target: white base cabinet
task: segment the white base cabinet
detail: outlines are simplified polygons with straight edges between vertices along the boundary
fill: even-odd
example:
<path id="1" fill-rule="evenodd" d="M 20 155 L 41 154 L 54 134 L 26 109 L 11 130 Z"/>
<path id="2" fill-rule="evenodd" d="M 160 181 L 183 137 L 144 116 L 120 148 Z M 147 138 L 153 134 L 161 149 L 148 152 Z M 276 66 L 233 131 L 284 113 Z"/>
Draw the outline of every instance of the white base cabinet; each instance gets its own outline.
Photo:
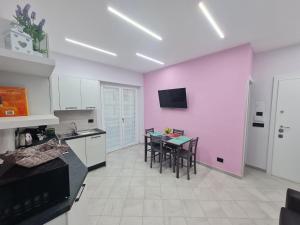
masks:
<path id="1" fill-rule="evenodd" d="M 68 225 L 67 214 L 65 214 L 67 213 L 63 214 L 56 218 L 52 220 L 45 224 L 43 225 Z"/>
<path id="2" fill-rule="evenodd" d="M 104 134 L 99 134 L 97 135 L 89 136 L 87 137 L 79 138 L 68 140 L 66 142 L 75 153 L 82 162 L 88 167 L 94 166 L 98 164 L 102 163 L 106 161 L 106 135 Z"/>
<path id="3" fill-rule="evenodd" d="M 87 137 L 86 138 L 86 161 L 87 167 L 90 167 L 105 161 L 106 157 L 105 140 L 105 134 L 100 134 L 102 135 L 98 135 Z"/>
<path id="4" fill-rule="evenodd" d="M 86 188 L 87 188 L 85 183 L 84 183 L 81 188 L 73 205 L 70 211 L 68 212 L 67 213 L 67 217 L 68 225 L 85 225 L 89 224 L 88 209 L 88 205 L 89 205 Z"/>
<path id="5" fill-rule="evenodd" d="M 66 142 L 73 151 L 82 162 L 86 165 L 86 143 L 85 138 L 76 138 L 78 139 L 67 140 Z"/>
<path id="6" fill-rule="evenodd" d="M 88 188 L 84 182 L 72 206 L 71 210 L 65 213 L 51 221 L 43 225 L 87 225 L 89 222 L 88 213 L 87 208 L 88 210 L 88 200 L 86 188 Z"/>

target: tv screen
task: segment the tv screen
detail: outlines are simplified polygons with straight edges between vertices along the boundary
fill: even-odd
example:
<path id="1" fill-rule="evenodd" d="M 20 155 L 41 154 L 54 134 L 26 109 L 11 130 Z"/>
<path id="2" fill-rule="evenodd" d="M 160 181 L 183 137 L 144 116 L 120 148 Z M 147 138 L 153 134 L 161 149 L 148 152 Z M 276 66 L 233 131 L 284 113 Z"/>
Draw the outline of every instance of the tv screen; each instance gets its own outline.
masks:
<path id="1" fill-rule="evenodd" d="M 165 108 L 187 108 L 186 89 L 184 88 L 179 88 L 177 89 L 159 90 L 158 93 L 159 95 L 160 107 Z"/>

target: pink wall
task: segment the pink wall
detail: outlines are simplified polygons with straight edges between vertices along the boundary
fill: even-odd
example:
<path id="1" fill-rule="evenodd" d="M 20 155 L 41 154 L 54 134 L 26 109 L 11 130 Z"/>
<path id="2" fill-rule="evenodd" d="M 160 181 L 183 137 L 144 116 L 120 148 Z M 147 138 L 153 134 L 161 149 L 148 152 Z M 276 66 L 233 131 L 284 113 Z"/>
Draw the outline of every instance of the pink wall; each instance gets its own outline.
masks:
<path id="1" fill-rule="evenodd" d="M 197 156 L 199 161 L 208 165 L 239 176 L 242 175 L 243 146 L 246 100 L 246 88 L 252 69 L 252 50 L 249 44 L 238 47 L 175 65 L 158 71 L 148 73 L 144 75 L 145 128 L 149 128 L 153 127 L 158 130 L 162 130 L 167 127 L 180 129 L 184 129 L 187 136 L 194 137 L 199 137 L 198 149 Z M 188 109 L 169 109 L 159 108 L 158 90 L 163 89 L 180 88 L 184 86 L 187 90 Z M 217 156 L 225 159 L 223 164 L 216 161 Z"/>

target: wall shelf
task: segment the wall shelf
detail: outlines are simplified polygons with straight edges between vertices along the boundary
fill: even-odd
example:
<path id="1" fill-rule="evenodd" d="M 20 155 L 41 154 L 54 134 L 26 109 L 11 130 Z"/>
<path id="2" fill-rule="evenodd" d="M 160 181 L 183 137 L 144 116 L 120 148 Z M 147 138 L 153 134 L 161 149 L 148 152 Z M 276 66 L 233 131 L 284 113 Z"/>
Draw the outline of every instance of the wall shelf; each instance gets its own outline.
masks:
<path id="1" fill-rule="evenodd" d="M 40 57 L 17 52 L 3 48 L 0 48 L 0 71 L 10 72 L 19 74 L 36 75 L 36 76 L 49 77 L 52 73 L 54 69 L 55 65 L 55 61 L 51 59 L 47 58 Z"/>
<path id="2" fill-rule="evenodd" d="M 49 115 L 33 115 L 29 116 L 9 117 L 1 117 L 0 120 L 0 130 L 6 129 L 19 128 L 26 127 L 30 127 L 44 125 L 50 125 L 59 124 L 59 118 L 51 114 Z"/>

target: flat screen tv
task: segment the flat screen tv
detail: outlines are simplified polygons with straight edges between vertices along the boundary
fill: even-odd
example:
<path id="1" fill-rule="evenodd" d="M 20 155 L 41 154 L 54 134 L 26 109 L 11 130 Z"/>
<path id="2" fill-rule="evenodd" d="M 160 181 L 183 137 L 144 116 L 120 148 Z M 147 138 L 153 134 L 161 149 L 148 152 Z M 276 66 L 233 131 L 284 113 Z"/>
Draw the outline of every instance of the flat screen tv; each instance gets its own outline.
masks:
<path id="1" fill-rule="evenodd" d="M 186 89 L 184 88 L 179 88 L 175 89 L 161 90 L 158 91 L 160 106 L 162 108 L 187 108 Z"/>

